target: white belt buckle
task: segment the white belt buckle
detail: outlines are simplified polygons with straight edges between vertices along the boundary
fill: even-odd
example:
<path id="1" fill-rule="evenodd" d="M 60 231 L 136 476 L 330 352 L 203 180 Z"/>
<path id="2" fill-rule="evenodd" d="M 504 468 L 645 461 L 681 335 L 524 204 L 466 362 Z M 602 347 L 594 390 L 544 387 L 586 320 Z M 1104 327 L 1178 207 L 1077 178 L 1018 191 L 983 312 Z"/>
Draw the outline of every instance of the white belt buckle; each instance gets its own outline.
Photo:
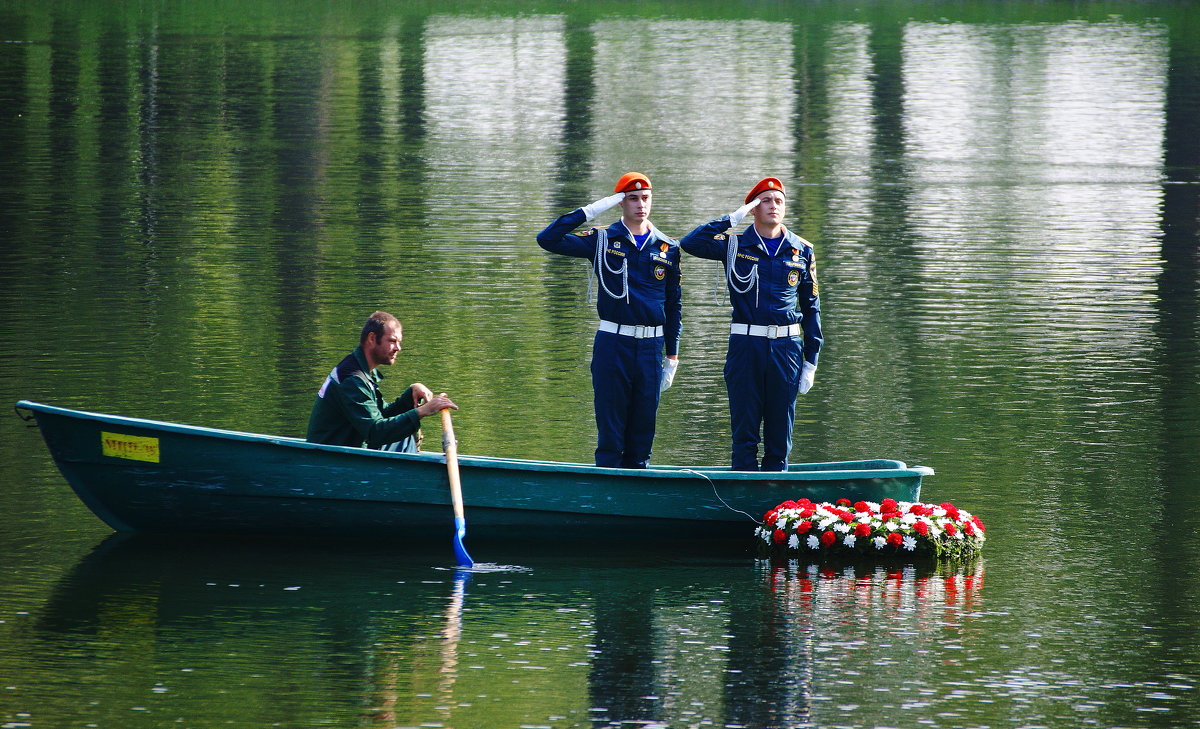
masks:
<path id="1" fill-rule="evenodd" d="M 633 336 L 637 339 L 642 339 L 646 337 L 646 329 L 648 328 L 643 325 L 634 325 L 633 327 L 634 331 Z"/>
<path id="2" fill-rule="evenodd" d="M 766 336 L 770 339 L 775 339 L 780 337 L 779 331 L 780 327 L 777 325 L 767 325 L 767 332 Z"/>

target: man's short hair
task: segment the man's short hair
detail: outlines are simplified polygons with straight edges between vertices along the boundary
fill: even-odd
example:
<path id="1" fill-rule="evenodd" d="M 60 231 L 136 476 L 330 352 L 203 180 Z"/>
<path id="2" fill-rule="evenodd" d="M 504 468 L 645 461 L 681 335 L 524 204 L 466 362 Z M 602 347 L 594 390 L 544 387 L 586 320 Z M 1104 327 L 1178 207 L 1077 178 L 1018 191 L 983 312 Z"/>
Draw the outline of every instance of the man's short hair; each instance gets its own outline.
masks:
<path id="1" fill-rule="evenodd" d="M 363 326 L 360 337 L 360 345 L 365 343 L 368 335 L 374 333 L 377 341 L 380 339 L 385 329 L 394 322 L 398 327 L 400 324 L 399 320 L 394 316 L 389 313 L 382 311 L 376 311 L 367 319 Z"/>

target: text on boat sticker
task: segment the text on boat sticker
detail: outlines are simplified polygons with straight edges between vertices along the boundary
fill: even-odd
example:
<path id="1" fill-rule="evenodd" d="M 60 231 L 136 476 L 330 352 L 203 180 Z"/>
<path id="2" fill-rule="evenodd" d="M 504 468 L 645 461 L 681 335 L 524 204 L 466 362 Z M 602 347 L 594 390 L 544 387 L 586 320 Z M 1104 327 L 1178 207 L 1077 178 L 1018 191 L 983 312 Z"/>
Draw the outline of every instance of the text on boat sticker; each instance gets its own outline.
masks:
<path id="1" fill-rule="evenodd" d="M 102 452 L 104 456 L 156 463 L 160 463 L 159 439 L 154 437 L 145 437 L 105 432 L 101 432 Z"/>

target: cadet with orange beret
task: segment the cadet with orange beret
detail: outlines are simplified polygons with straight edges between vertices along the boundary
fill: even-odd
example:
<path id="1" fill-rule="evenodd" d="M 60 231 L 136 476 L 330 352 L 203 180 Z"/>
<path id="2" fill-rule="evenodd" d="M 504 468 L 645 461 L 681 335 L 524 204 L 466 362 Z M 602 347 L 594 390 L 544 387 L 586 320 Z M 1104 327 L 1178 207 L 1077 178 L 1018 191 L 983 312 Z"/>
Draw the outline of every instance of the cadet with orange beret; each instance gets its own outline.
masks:
<path id="1" fill-rule="evenodd" d="M 680 240 L 682 249 L 692 255 L 723 262 L 732 311 L 732 322 L 724 373 L 730 405 L 733 470 L 759 471 L 758 450 L 761 429 L 763 448 L 761 471 L 785 471 L 791 447 L 796 395 L 807 393 L 813 384 L 822 338 L 818 289 L 812 245 L 783 226 L 786 198 L 783 182 L 770 176 L 755 184 L 738 210 L 694 229 Z M 740 224 L 750 214 L 754 222 L 739 234 L 726 232 Z"/>
<path id="2" fill-rule="evenodd" d="M 600 321 L 594 340 L 591 367 L 598 438 L 594 461 L 600 467 L 644 468 L 649 465 L 660 393 L 670 386 L 677 368 L 681 321 L 680 251 L 677 242 L 660 232 L 648 219 L 652 203 L 652 187 L 647 175 L 630 171 L 617 181 L 613 194 L 561 216 L 537 235 L 538 244 L 549 252 L 588 259 L 598 281 L 596 303 Z M 607 227 L 595 227 L 577 234 L 571 232 L 615 205 L 620 205 L 621 218 Z"/>

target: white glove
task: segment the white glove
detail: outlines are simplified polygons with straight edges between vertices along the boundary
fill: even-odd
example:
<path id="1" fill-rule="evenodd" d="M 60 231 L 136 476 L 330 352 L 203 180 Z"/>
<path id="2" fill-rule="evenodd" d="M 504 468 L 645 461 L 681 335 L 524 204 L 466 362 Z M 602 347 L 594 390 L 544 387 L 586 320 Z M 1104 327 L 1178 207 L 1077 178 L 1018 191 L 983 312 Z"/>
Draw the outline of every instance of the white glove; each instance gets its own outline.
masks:
<path id="1" fill-rule="evenodd" d="M 800 374 L 799 385 L 799 390 L 800 394 L 805 394 L 810 390 L 813 385 L 815 376 L 816 366 L 806 361 L 802 365 Z"/>
<path id="2" fill-rule="evenodd" d="M 678 359 L 667 358 L 664 362 L 662 377 L 660 383 L 660 392 L 666 391 L 671 386 L 679 364 Z"/>
<path id="3" fill-rule="evenodd" d="M 581 208 L 585 215 L 585 220 L 590 221 L 594 219 L 601 213 L 609 209 L 621 201 L 625 197 L 625 193 L 621 192 L 600 199 Z"/>
<path id="4" fill-rule="evenodd" d="M 728 215 L 731 227 L 737 226 L 742 222 L 752 209 L 759 204 L 761 198 L 756 198 L 744 205 Z"/>

